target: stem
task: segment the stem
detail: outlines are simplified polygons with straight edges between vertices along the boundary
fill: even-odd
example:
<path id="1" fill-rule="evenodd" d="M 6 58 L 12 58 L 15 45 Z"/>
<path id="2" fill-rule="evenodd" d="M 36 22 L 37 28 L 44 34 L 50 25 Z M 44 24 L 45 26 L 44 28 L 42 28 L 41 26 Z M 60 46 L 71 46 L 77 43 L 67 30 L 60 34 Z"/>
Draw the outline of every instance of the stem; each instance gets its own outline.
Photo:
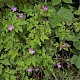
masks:
<path id="1" fill-rule="evenodd" d="M 45 0 L 45 3 L 47 3 L 47 0 Z"/>

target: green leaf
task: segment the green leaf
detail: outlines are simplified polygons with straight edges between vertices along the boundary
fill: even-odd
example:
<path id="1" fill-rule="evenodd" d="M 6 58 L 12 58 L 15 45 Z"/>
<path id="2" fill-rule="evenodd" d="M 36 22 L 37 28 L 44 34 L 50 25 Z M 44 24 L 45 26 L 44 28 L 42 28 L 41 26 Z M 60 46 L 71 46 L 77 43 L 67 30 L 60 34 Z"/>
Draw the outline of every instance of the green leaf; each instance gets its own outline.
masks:
<path id="1" fill-rule="evenodd" d="M 22 26 L 18 26 L 18 31 L 22 32 L 23 30 L 22 31 Z"/>
<path id="2" fill-rule="evenodd" d="M 25 66 L 24 61 L 21 61 L 21 60 L 16 63 L 20 66 L 24 66 L 24 64 Z"/>
<path id="3" fill-rule="evenodd" d="M 28 80 L 28 76 L 27 77 L 26 75 L 25 80 Z"/>
<path id="4" fill-rule="evenodd" d="M 15 27 L 15 32 L 19 33 L 18 32 L 18 29 L 16 28 Z"/>
<path id="5" fill-rule="evenodd" d="M 34 34 L 33 33 L 29 33 L 29 37 L 32 38 L 34 38 Z"/>
<path id="6" fill-rule="evenodd" d="M 72 3 L 72 0 L 62 0 L 66 3 Z"/>
<path id="7" fill-rule="evenodd" d="M 12 7 L 14 5 L 14 1 L 12 0 L 6 0 L 6 3 L 8 7 Z"/>
<path id="8" fill-rule="evenodd" d="M 51 16 L 51 18 L 49 18 L 50 26 L 51 24 L 52 28 L 55 28 L 62 20 L 62 18 L 57 15 L 53 15 L 55 16 Z"/>
<path id="9" fill-rule="evenodd" d="M 76 65 L 77 68 L 80 69 L 80 54 L 79 56 L 75 55 L 73 55 L 73 57 L 71 59 L 71 63 Z"/>
<path id="10" fill-rule="evenodd" d="M 3 68 L 4 68 L 2 64 L 0 64 L 0 75 L 1 75 Z"/>
<path id="11" fill-rule="evenodd" d="M 4 6 L 4 3 L 0 2 L 0 8 Z M 0 19 L 2 17 L 0 14 Z M 1 11 L 0 13 L 1 15 Z"/>
<path id="12" fill-rule="evenodd" d="M 76 41 L 78 42 L 73 42 L 74 47 L 78 50 L 80 50 L 80 41 Z"/>
<path id="13" fill-rule="evenodd" d="M 16 76 L 12 75 L 10 75 L 10 80 L 16 80 Z"/>
<path id="14" fill-rule="evenodd" d="M 80 6 L 78 9 L 78 14 L 80 14 Z"/>
<path id="15" fill-rule="evenodd" d="M 15 74 L 17 72 L 15 70 L 11 69 L 7 72 L 10 74 Z"/>
<path id="16" fill-rule="evenodd" d="M 27 24 L 27 21 L 23 20 L 17 20 L 15 26 L 18 26 Z"/>
<path id="17" fill-rule="evenodd" d="M 27 30 L 30 31 L 34 26 L 30 23 L 28 23 L 28 25 Z"/>
<path id="18" fill-rule="evenodd" d="M 32 59 L 31 62 L 33 66 L 36 66 L 36 62 L 35 57 L 30 58 Z"/>
<path id="19" fill-rule="evenodd" d="M 40 45 L 41 47 L 41 43 L 40 40 L 38 36 L 35 36 L 34 42 Z"/>
<path id="20" fill-rule="evenodd" d="M 78 12 L 78 10 L 76 10 L 75 9 L 74 14 L 79 15 Z"/>
<path id="21" fill-rule="evenodd" d="M 61 3 L 61 0 L 52 0 L 52 5 L 54 5 L 52 6 L 57 5 Z"/>
<path id="22" fill-rule="evenodd" d="M 40 38 L 44 43 L 45 38 L 46 39 L 48 40 L 49 38 L 44 34 L 42 34 Z"/>
<path id="23" fill-rule="evenodd" d="M 1 54 L 0 59 L 3 59 L 7 57 L 9 55 L 5 54 L 3 55 L 2 56 Z"/>
<path id="24" fill-rule="evenodd" d="M 31 58 L 30 58 L 26 59 L 26 60 L 25 64 L 29 66 L 31 65 Z"/>
<path id="25" fill-rule="evenodd" d="M 50 25 L 51 23 L 52 28 L 55 28 L 59 23 L 63 21 L 72 22 L 73 16 L 72 12 L 70 10 L 63 7 L 61 7 L 56 15 L 51 15 L 51 17 L 49 19 Z"/>
<path id="26" fill-rule="evenodd" d="M 17 15 L 15 13 L 12 17 L 12 24 L 14 24 L 14 23 L 17 19 Z"/>
<path id="27" fill-rule="evenodd" d="M 3 59 L 5 60 L 0 60 L 0 63 L 6 65 L 10 65 L 9 60 L 7 59 Z"/>
<path id="28" fill-rule="evenodd" d="M 57 78 L 53 69 L 50 68 L 51 75 L 52 74 L 55 78 L 56 80 Z"/>
<path id="29" fill-rule="evenodd" d="M 14 59 L 18 54 L 18 52 L 16 51 L 10 50 L 8 55 L 11 55 L 11 59 Z"/>
<path id="30" fill-rule="evenodd" d="M 76 63 L 75 64 L 79 70 L 80 68 L 80 55 L 79 55 Z"/>
<path id="31" fill-rule="evenodd" d="M 76 63 L 78 56 L 77 55 L 73 55 L 73 57 L 71 59 L 71 63 L 74 64 Z"/>
<path id="32" fill-rule="evenodd" d="M 75 41 L 77 41 L 80 40 L 80 33 L 78 33 L 76 37 L 76 39 L 79 39 Z M 79 25 L 78 28 L 80 27 Z"/>
<path id="33" fill-rule="evenodd" d="M 72 10 L 67 9 L 63 7 L 61 7 L 58 12 L 57 15 L 63 19 L 63 21 L 71 22 L 71 24 L 73 19 L 73 15 L 71 11 Z"/>
<path id="34" fill-rule="evenodd" d="M 46 70 L 44 70 L 44 73 L 47 78 L 49 76 L 49 72 Z"/>
<path id="35" fill-rule="evenodd" d="M 23 32 L 22 27 L 23 26 L 16 26 L 15 29 L 16 32 L 20 32 L 18 31 Z"/>

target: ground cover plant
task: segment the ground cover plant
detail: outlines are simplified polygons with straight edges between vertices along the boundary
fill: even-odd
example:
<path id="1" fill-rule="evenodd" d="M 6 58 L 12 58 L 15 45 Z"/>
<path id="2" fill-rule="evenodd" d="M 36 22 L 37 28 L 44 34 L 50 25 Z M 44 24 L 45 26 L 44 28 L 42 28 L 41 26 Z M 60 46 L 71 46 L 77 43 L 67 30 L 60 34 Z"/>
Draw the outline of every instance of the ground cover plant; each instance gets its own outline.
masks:
<path id="1" fill-rule="evenodd" d="M 0 0 L 0 80 L 80 80 L 80 10 L 79 1 L 71 0 Z"/>

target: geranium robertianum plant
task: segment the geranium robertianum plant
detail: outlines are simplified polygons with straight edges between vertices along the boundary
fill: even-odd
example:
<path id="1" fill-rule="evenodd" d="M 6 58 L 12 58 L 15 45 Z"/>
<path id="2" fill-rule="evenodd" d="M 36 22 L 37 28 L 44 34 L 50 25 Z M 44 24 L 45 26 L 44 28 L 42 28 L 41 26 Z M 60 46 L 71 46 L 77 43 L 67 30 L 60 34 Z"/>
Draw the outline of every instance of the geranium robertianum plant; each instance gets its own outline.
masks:
<path id="1" fill-rule="evenodd" d="M 79 20 L 80 21 L 78 16 L 80 15 L 80 8 L 77 9 L 73 4 L 72 0 L 50 0 L 52 1 L 44 0 L 39 1 L 35 0 L 19 0 L 21 1 L 15 0 L 0 0 L 0 45 L 0 79 L 3 80 L 55 80 L 53 79 L 60 80 L 64 79 L 71 80 L 76 79 L 80 74 L 77 72 L 78 74 L 76 78 L 74 77 L 76 76 L 75 73 L 77 70 L 78 69 L 80 69 L 80 53 L 79 55 L 80 49 L 80 24 Z M 76 71 L 74 71 L 74 67 L 76 70 Z M 74 65 L 71 64 L 76 64 Z"/>

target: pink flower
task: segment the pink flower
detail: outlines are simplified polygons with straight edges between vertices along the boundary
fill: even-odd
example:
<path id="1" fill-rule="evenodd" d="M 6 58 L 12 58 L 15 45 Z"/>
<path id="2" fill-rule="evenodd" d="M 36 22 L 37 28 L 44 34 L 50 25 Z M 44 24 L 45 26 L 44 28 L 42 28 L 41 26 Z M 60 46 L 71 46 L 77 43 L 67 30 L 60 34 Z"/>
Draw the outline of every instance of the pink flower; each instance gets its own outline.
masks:
<path id="1" fill-rule="evenodd" d="M 35 71 L 38 72 L 39 70 L 39 68 L 35 68 Z"/>
<path id="2" fill-rule="evenodd" d="M 29 48 L 29 53 L 34 54 L 34 52 L 35 52 L 33 48 L 31 48 L 30 50 Z"/>
<path id="3" fill-rule="evenodd" d="M 42 9 L 46 11 L 49 9 L 45 6 L 42 6 Z"/>
<path id="4" fill-rule="evenodd" d="M 11 11 L 12 9 L 12 13 L 13 12 L 17 11 L 17 7 L 12 6 Z"/>
<path id="5" fill-rule="evenodd" d="M 12 31 L 11 30 L 15 28 L 13 27 L 15 26 L 11 25 L 8 27 L 8 30 Z"/>
<path id="6" fill-rule="evenodd" d="M 60 61 L 58 64 L 57 62 L 57 67 L 60 68 L 61 68 L 61 66 Z"/>
<path id="7" fill-rule="evenodd" d="M 28 72 L 32 72 L 32 69 L 30 68 L 28 68 Z"/>
<path id="8" fill-rule="evenodd" d="M 62 48 L 66 48 L 67 44 L 65 43 L 60 47 Z"/>
<path id="9" fill-rule="evenodd" d="M 23 13 L 20 13 L 18 14 L 20 19 L 23 18 Z"/>

